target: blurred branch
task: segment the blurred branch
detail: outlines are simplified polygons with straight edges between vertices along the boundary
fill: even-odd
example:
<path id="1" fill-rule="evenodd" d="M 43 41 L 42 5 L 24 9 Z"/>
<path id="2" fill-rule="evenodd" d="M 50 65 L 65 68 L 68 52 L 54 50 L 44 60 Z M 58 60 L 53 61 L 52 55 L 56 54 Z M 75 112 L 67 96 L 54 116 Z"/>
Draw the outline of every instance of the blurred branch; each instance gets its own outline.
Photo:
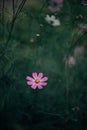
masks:
<path id="1" fill-rule="evenodd" d="M 22 0 L 22 1 L 19 6 L 12 20 L 11 25 L 11 26 L 8 38 L 6 44 L 6 48 L 8 45 L 8 43 L 11 37 L 11 36 L 15 22 L 19 14 L 24 6 L 24 5 L 27 0 Z"/>
<path id="2" fill-rule="evenodd" d="M 19 6 L 17 10 L 14 18 L 13 20 L 14 22 L 20 13 L 25 4 L 25 2 L 28 0 L 22 0 L 22 1 Z"/>
<path id="3" fill-rule="evenodd" d="M 14 26 L 16 20 L 21 11 L 25 4 L 25 2 L 28 0 L 22 0 L 22 1 L 19 6 L 16 12 L 15 14 L 14 12 L 14 16 L 12 20 L 10 29 L 9 34 L 7 40 L 5 44 L 5 47 L 1 56 L 2 57 L 4 55 L 7 48 L 10 40 L 11 38 L 12 33 Z M 13 13 L 14 11 L 14 0 L 13 1 Z"/>
<path id="4" fill-rule="evenodd" d="M 4 21 L 4 8 L 5 2 L 6 1 L 2 0 L 2 24 Z"/>
<path id="5" fill-rule="evenodd" d="M 4 14 L 5 2 L 6 1 L 2 0 L 2 19 L 3 31 L 3 40 L 4 38 Z"/>
<path id="6" fill-rule="evenodd" d="M 13 13 L 13 19 L 15 15 L 15 4 L 14 0 L 12 1 Z"/>

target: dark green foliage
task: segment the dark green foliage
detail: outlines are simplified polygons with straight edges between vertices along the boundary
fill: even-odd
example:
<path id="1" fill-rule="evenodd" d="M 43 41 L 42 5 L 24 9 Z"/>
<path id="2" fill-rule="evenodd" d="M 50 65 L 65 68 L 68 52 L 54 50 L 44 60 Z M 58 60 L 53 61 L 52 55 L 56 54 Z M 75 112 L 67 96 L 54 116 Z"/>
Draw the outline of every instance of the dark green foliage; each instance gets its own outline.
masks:
<path id="1" fill-rule="evenodd" d="M 14 25 L 10 31 L 12 23 L 7 22 L 5 17 L 4 27 L 1 20 L 0 24 L 0 125 L 0 130 L 42 130 L 74 130 L 86 130 L 87 126 L 86 127 L 87 119 L 87 88 L 87 51 L 86 47 L 82 60 L 75 66 L 70 68 L 65 66 L 63 59 L 65 55 L 73 55 L 73 51 L 75 47 L 79 45 L 83 45 L 84 41 L 87 40 L 87 34 L 83 35 L 82 37 L 78 36 L 77 31 L 78 26 L 76 25 L 81 22 L 87 23 L 87 6 L 85 7 L 81 5 L 79 0 L 73 0 L 69 1 L 65 0 L 63 8 L 59 13 L 55 13 L 55 16 L 61 20 L 61 26 L 57 27 L 54 27 L 47 23 L 44 18 L 48 14 L 52 14 L 47 8 L 47 4 L 39 0 L 35 3 L 40 3 L 41 7 L 37 4 L 33 5 L 26 5 L 19 13 L 16 20 L 15 19 Z M 31 87 L 26 84 L 26 76 L 31 74 L 36 71 L 37 73 L 42 72 L 49 78 L 48 85 L 41 90 L 32 90 Z M 84 18 L 79 20 L 75 17 L 80 14 L 82 14 Z M 74 34 L 77 41 L 74 45 L 72 42 L 73 38 Z M 34 42 L 29 41 L 33 38 Z M 9 33 L 11 33 L 9 40 Z M 38 33 L 41 36 L 37 36 Z M 4 29 L 4 34 L 2 33 Z M 6 26 L 9 25 L 9 27 Z"/>

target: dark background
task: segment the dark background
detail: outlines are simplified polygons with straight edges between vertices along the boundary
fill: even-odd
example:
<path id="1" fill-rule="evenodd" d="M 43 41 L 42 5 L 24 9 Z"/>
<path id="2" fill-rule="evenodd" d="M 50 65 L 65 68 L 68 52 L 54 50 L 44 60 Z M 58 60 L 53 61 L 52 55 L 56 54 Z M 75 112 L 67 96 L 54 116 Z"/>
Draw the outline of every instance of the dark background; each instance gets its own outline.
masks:
<path id="1" fill-rule="evenodd" d="M 87 125 L 87 47 L 87 41 L 87 33 L 83 31 L 81 36 L 79 35 L 78 31 L 78 24 L 80 23 L 87 24 L 87 6 L 82 5 L 80 0 L 64 0 L 63 7 L 60 12 L 52 13 L 48 8 L 48 1 L 43 0 L 39 0 L 25 1 L 24 5 L 20 7 L 22 0 L 15 1 L 14 4 L 17 4 L 15 8 L 15 13 L 19 7 L 19 9 L 16 19 L 13 9 L 13 0 L 0 0 L 0 130 L 37 130 L 72 130 L 86 130 L 87 128 L 86 123 Z M 29 75 L 31 76 L 33 72 L 42 72 L 49 78 L 48 85 L 41 90 L 32 90 L 31 87 L 26 84 L 26 76 Z M 75 66 L 71 67 L 66 67 L 63 59 L 65 55 L 73 55 L 73 52 L 76 46 L 84 46 L 84 53 L 82 56 L 82 58 Z M 57 27 L 53 27 L 45 21 L 45 17 L 47 14 L 54 15 L 61 20 L 61 25 Z M 84 16 L 80 19 L 79 15 Z M 35 35 L 40 33 L 40 36 Z M 34 39 L 33 43 L 31 39 Z"/>

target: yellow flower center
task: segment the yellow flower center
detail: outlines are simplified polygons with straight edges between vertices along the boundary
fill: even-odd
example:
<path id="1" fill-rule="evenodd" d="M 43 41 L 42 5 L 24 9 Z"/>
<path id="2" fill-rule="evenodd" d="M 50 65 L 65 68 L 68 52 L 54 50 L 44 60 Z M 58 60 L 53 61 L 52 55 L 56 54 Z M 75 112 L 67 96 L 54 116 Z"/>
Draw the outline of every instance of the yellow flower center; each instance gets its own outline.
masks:
<path id="1" fill-rule="evenodd" d="M 38 84 L 40 81 L 39 79 L 36 79 L 35 82 L 36 83 Z"/>

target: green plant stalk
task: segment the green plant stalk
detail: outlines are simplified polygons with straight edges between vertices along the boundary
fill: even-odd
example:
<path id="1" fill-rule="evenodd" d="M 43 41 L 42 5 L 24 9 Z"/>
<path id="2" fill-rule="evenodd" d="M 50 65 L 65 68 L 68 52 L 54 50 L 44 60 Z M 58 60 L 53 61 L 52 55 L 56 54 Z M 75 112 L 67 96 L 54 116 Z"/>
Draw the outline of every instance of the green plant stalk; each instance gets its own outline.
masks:
<path id="1" fill-rule="evenodd" d="M 9 33 L 7 40 L 5 44 L 5 49 L 4 47 L 3 52 L 1 56 L 2 58 L 3 56 L 4 55 L 7 48 L 9 44 L 9 42 L 11 38 L 12 33 L 14 26 L 16 20 L 21 11 L 25 4 L 27 0 L 22 0 L 22 1 L 19 6 L 18 9 L 15 14 L 13 18 L 11 23 L 11 27 Z"/>
<path id="2" fill-rule="evenodd" d="M 46 0 L 45 0 L 40 10 L 38 11 L 41 13 L 45 6 L 47 2 Z"/>
<path id="3" fill-rule="evenodd" d="M 13 19 L 15 15 L 15 4 L 14 0 L 12 1 L 13 13 Z"/>
<path id="4" fill-rule="evenodd" d="M 66 87 L 65 91 L 66 90 L 65 94 L 66 93 L 65 97 L 66 95 L 66 114 L 69 114 L 69 78 L 68 80 L 69 74 L 68 68 L 69 67 L 65 66 L 65 77 Z"/>
<path id="5" fill-rule="evenodd" d="M 3 31 L 2 30 L 3 36 L 3 41 L 4 39 L 5 30 L 4 27 L 4 11 L 5 5 L 5 1 L 3 0 L 2 3 L 2 19 Z"/>

